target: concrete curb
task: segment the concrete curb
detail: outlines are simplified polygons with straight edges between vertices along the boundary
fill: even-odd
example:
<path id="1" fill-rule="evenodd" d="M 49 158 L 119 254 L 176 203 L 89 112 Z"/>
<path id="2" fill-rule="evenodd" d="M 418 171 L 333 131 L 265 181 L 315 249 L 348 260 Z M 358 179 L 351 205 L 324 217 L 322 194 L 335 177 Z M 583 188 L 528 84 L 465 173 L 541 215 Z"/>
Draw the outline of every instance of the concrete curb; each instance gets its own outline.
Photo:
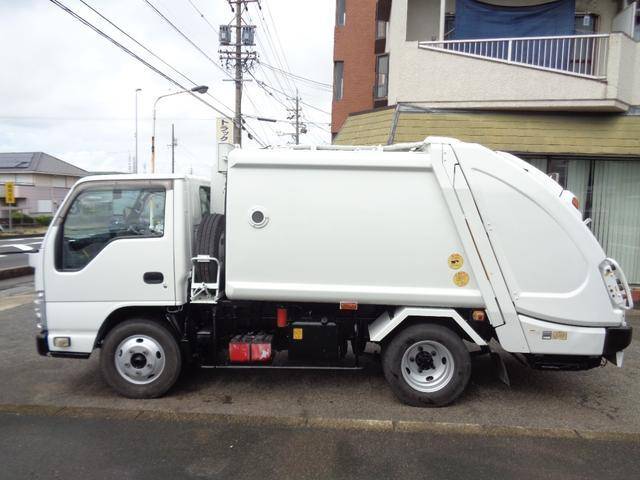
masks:
<path id="1" fill-rule="evenodd" d="M 90 407 L 63 407 L 47 405 L 11 404 L 0 404 L 0 413 L 20 415 L 64 417 L 68 418 L 143 421 L 172 422 L 190 422 L 204 424 L 231 424 L 255 427 L 266 426 L 319 429 L 390 432 L 403 433 L 423 433 L 488 436 L 594 440 L 599 441 L 619 441 L 640 443 L 640 432 L 621 432 L 566 429 L 561 428 L 553 429 L 527 427 L 435 422 L 402 421 L 337 418 L 271 416 L 256 416 L 159 411 L 153 410 L 136 410 Z"/>
<path id="2" fill-rule="evenodd" d="M 0 280 L 15 278 L 25 276 L 34 275 L 34 268 L 30 266 L 21 266 L 19 267 L 15 267 L 0 269 Z"/>

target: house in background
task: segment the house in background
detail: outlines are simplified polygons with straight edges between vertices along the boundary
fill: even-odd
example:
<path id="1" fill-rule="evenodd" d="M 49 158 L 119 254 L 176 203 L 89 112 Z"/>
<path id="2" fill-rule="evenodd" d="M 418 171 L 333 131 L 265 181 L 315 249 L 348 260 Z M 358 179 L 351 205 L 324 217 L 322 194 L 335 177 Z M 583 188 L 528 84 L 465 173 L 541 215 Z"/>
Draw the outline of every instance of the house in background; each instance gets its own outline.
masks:
<path id="1" fill-rule="evenodd" d="M 5 196 L 5 182 L 14 182 L 15 186 L 16 208 L 29 215 L 52 215 L 56 210 L 70 189 L 77 180 L 89 174 L 89 172 L 42 152 L 27 152 L 23 153 L 0 153 L 0 198 L 2 198 L 2 207 L 6 207 Z M 3 209 L 2 218 L 8 218 L 8 211 Z"/>
<path id="2" fill-rule="evenodd" d="M 606 252 L 620 262 L 632 283 L 640 286 L 640 15 L 636 3 L 623 0 L 560 0 L 544 3 L 540 0 L 391 0 L 383 53 L 370 47 L 385 18 L 375 12 L 386 12 L 387 1 L 337 0 L 338 10 L 344 2 L 345 15 L 337 18 L 335 38 L 336 79 L 333 110 L 334 144 L 385 144 L 421 140 L 430 135 L 448 136 L 516 154 L 549 174 L 554 173 L 564 187 L 573 191 L 580 199 L 584 216 L 592 219 L 590 226 Z M 367 47 L 368 72 L 364 73 L 364 63 L 350 62 L 350 51 L 360 51 Z M 364 81 L 349 91 L 354 76 Z M 365 15 L 360 11 L 366 2 L 370 11 Z"/>

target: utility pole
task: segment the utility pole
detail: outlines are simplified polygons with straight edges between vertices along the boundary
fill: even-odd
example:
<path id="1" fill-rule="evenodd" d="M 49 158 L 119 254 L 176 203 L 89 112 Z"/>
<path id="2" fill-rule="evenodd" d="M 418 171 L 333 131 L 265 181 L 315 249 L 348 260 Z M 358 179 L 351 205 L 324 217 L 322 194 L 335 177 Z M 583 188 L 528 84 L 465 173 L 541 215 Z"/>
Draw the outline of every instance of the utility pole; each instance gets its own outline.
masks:
<path id="1" fill-rule="evenodd" d="M 135 159 L 132 170 L 133 170 L 133 173 L 138 173 L 138 151 L 139 153 L 138 144 L 138 94 L 143 90 L 140 88 L 135 89 Z"/>
<path id="2" fill-rule="evenodd" d="M 219 41 L 222 48 L 219 50 L 221 62 L 229 69 L 233 68 L 233 80 L 235 84 L 235 106 L 233 144 L 242 145 L 242 134 L 243 124 L 242 113 L 243 77 L 244 70 L 248 70 L 257 58 L 256 52 L 248 50 L 242 47 L 254 47 L 255 25 L 243 25 L 243 10 L 246 10 L 249 3 L 257 3 L 260 9 L 260 0 L 227 0 L 235 14 L 233 25 L 220 25 L 219 36 Z M 235 29 L 234 42 L 231 41 L 231 29 Z M 226 49 L 223 47 L 233 47 Z"/>
<path id="3" fill-rule="evenodd" d="M 171 152 L 171 173 L 175 173 L 175 148 L 177 145 L 177 140 L 175 137 L 175 132 L 174 125 L 172 122 L 172 127 L 171 131 L 172 133 Z"/>
<path id="4" fill-rule="evenodd" d="M 287 110 L 291 113 L 288 118 L 295 126 L 295 131 L 292 136 L 296 145 L 300 145 L 300 133 L 307 133 L 307 127 L 301 120 L 301 114 L 300 99 L 299 94 L 296 88 L 295 108 Z"/>
<path id="5" fill-rule="evenodd" d="M 242 26 L 242 11 L 243 5 L 241 0 L 237 0 L 235 3 L 236 14 L 235 21 L 236 26 L 235 39 L 235 117 L 234 144 L 242 146 L 242 96 L 243 82 L 242 57 L 242 46 L 241 42 Z"/>
<path id="6" fill-rule="evenodd" d="M 299 98 L 298 91 L 296 88 L 295 111 L 295 126 L 296 130 L 295 139 L 295 144 L 299 146 L 300 134 L 300 117 Z"/>

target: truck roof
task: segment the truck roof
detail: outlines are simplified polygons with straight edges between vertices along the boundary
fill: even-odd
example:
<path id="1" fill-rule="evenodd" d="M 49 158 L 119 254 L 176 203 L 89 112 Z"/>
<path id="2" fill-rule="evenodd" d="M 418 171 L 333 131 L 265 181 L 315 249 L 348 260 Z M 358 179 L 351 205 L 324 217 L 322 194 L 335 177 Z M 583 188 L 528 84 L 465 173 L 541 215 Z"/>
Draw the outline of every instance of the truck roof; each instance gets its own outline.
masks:
<path id="1" fill-rule="evenodd" d="M 112 181 L 135 180 L 177 180 L 181 179 L 202 181 L 205 182 L 209 182 L 210 180 L 204 177 L 184 174 L 156 173 L 152 174 L 144 173 L 146 174 L 118 174 L 96 175 L 87 176 L 78 181 L 78 183 L 82 183 L 96 181 Z"/>

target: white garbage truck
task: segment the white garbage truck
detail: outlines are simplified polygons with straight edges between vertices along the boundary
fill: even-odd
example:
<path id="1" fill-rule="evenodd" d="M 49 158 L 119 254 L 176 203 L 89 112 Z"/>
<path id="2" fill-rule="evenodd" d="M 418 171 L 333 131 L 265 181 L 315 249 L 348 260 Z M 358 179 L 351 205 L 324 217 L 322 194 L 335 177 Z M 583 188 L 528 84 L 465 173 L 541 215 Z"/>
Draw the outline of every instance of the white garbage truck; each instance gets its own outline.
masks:
<path id="1" fill-rule="evenodd" d="M 432 138 L 419 143 L 376 147 L 296 147 L 232 151 L 210 181 L 179 175 L 113 175 L 83 178 L 71 190 L 56 215 L 33 262 L 36 269 L 37 350 L 44 356 L 86 358 L 99 348 L 101 371 L 107 383 L 122 395 L 134 398 L 159 397 L 171 389 L 186 363 L 215 368 L 358 368 L 364 355 L 379 346 L 383 372 L 393 392 L 402 402 L 417 406 L 447 406 L 462 394 L 471 376 L 471 352 L 490 352 L 490 344 L 516 355 L 536 369 L 583 370 L 603 365 L 607 360 L 620 367 L 632 332 L 625 320 L 625 311 L 633 307 L 629 286 L 619 265 L 606 255 L 579 212 L 577 199 L 552 179 L 516 156 L 445 138 Z"/>

